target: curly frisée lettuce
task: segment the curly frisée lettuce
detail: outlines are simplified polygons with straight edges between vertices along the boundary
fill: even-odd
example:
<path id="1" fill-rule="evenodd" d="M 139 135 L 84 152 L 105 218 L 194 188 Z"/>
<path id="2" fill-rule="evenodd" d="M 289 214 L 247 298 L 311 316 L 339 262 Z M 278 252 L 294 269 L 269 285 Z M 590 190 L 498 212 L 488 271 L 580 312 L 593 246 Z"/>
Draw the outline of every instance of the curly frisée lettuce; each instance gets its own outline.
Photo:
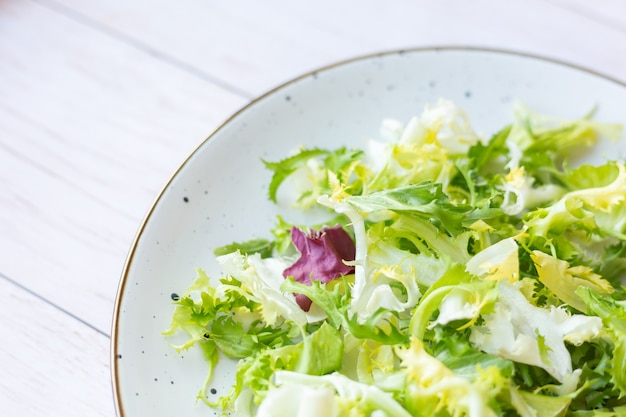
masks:
<path id="1" fill-rule="evenodd" d="M 315 225 L 293 224 L 279 216 L 269 237 L 230 243 L 214 250 L 223 274 L 212 279 L 199 269 L 197 279 L 175 303 L 170 329 L 163 334 L 184 338 L 174 349 L 200 348 L 209 367 L 207 380 L 197 397 L 231 416 L 370 416 L 505 417 L 622 416 L 626 414 L 626 171 L 624 160 L 609 160 L 600 165 L 581 164 L 575 158 L 603 137 L 621 137 L 619 126 L 592 121 L 589 117 L 569 121 L 538 115 L 518 104 L 512 122 L 486 140 L 475 133 L 465 111 L 450 101 L 440 100 L 406 123 L 385 119 L 379 140 L 370 140 L 360 149 L 302 149 L 278 162 L 262 161 L 272 175 L 268 198 L 276 203 L 279 189 L 289 183 L 294 209 L 326 211 L 329 222 Z M 207 394 L 215 366 L 222 357 L 238 359 L 232 390 L 218 398 Z"/>

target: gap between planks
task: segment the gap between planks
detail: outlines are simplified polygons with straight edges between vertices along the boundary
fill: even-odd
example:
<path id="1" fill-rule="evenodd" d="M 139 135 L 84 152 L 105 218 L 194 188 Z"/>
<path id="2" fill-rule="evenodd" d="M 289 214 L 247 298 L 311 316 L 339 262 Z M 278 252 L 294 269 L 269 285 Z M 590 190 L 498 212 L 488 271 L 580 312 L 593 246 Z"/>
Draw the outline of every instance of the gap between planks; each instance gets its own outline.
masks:
<path id="1" fill-rule="evenodd" d="M 24 291 L 40 300 L 59 311 L 70 317 L 109 339 L 111 338 L 110 334 L 100 329 L 79 317 L 55 303 L 46 298 L 29 288 L 14 280 L 2 273 L 0 273 L 0 278 Z"/>

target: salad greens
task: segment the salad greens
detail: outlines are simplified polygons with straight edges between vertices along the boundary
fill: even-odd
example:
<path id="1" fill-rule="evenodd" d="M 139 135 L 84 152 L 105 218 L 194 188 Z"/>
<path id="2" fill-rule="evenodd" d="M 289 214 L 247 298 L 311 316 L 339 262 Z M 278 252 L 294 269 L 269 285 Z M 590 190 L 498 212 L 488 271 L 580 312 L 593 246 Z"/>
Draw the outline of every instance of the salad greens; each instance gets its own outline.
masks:
<path id="1" fill-rule="evenodd" d="M 329 416 L 549 417 L 626 416 L 626 170 L 625 160 L 609 160 L 598 166 L 585 164 L 574 167 L 575 158 L 603 137 L 620 137 L 620 126 L 594 122 L 588 117 L 572 121 L 538 115 L 517 104 L 514 121 L 485 141 L 474 132 L 465 112 L 453 103 L 442 99 L 405 124 L 392 120 L 383 121 L 380 140 L 371 140 L 361 149 L 303 149 L 279 162 L 263 162 L 272 173 L 268 198 L 278 204 L 283 186 L 295 190 L 288 203 L 302 210 L 324 210 L 328 221 L 317 225 L 292 224 L 280 216 L 270 236 L 224 246 L 215 251 L 224 275 L 215 283 L 200 269 L 197 279 L 177 302 L 167 336 L 184 333 L 187 339 L 175 349 L 201 348 L 210 371 L 198 398 L 237 416 Z M 215 365 L 222 356 L 239 360 L 232 391 L 213 402 L 207 392 Z"/>

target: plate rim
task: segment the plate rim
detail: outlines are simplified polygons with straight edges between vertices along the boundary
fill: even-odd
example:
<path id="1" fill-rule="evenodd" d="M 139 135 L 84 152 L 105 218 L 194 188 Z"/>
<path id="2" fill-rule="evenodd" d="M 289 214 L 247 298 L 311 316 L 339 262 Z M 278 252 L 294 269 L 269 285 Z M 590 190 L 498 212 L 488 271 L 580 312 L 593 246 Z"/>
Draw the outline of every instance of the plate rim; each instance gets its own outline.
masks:
<path id="1" fill-rule="evenodd" d="M 118 354 L 119 330 L 119 324 L 124 293 L 137 248 L 148 223 L 164 195 L 174 180 L 198 151 L 222 129 L 241 114 L 264 99 L 275 94 L 285 88 L 317 73 L 326 71 L 353 63 L 383 57 L 413 53 L 432 52 L 478 52 L 527 58 L 577 70 L 600 78 L 626 88 L 626 82 L 596 70 L 558 58 L 550 57 L 542 54 L 495 47 L 444 45 L 440 46 L 427 46 L 391 49 L 357 55 L 345 59 L 332 62 L 294 77 L 256 96 L 231 114 L 210 131 L 208 135 L 194 147 L 166 180 L 141 221 L 129 248 L 124 263 L 117 287 L 111 326 L 110 359 L 111 384 L 116 415 L 120 417 L 130 417 L 125 412 L 119 380 Z"/>

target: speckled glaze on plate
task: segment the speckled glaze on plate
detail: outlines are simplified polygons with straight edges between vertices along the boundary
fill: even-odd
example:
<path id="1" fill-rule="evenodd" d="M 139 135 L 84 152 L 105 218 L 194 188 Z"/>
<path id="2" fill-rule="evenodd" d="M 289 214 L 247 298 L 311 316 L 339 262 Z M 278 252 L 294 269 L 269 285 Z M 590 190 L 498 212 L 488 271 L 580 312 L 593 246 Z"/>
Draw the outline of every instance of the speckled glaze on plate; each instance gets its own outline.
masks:
<path id="1" fill-rule="evenodd" d="M 336 147 L 340 145 L 360 147 L 368 137 L 377 137 L 381 121 L 389 116 L 403 121 L 422 112 L 424 105 L 443 97 L 452 100 L 466 109 L 476 131 L 487 137 L 511 120 L 511 105 L 516 98 L 539 112 L 566 117 L 579 117 L 598 104 L 597 120 L 626 123 L 626 85 L 586 70 L 543 58 L 503 51 L 460 48 L 434 48 L 390 52 L 359 58 L 328 67 L 293 80 L 254 101 L 230 118 L 194 151 L 169 181 L 149 212 L 132 246 L 122 275 L 113 318 L 112 357 L 113 390 L 118 415 L 126 417 L 209 416 L 217 414 L 195 398 L 208 371 L 199 351 L 192 349 L 179 356 L 160 334 L 168 327 L 172 310 L 172 294 L 182 293 L 195 277 L 195 268 L 203 268 L 212 276 L 220 276 L 211 251 L 217 246 L 254 237 L 268 237 L 278 212 L 293 220 L 295 214 L 272 205 L 266 197 L 270 174 L 260 160 L 279 160 L 299 146 Z M 234 363 L 226 361 L 220 365 L 210 386 L 215 398 L 226 393 L 234 380 Z M 605 155 L 626 154 L 623 144 L 603 143 L 587 158 L 598 161 Z"/>

